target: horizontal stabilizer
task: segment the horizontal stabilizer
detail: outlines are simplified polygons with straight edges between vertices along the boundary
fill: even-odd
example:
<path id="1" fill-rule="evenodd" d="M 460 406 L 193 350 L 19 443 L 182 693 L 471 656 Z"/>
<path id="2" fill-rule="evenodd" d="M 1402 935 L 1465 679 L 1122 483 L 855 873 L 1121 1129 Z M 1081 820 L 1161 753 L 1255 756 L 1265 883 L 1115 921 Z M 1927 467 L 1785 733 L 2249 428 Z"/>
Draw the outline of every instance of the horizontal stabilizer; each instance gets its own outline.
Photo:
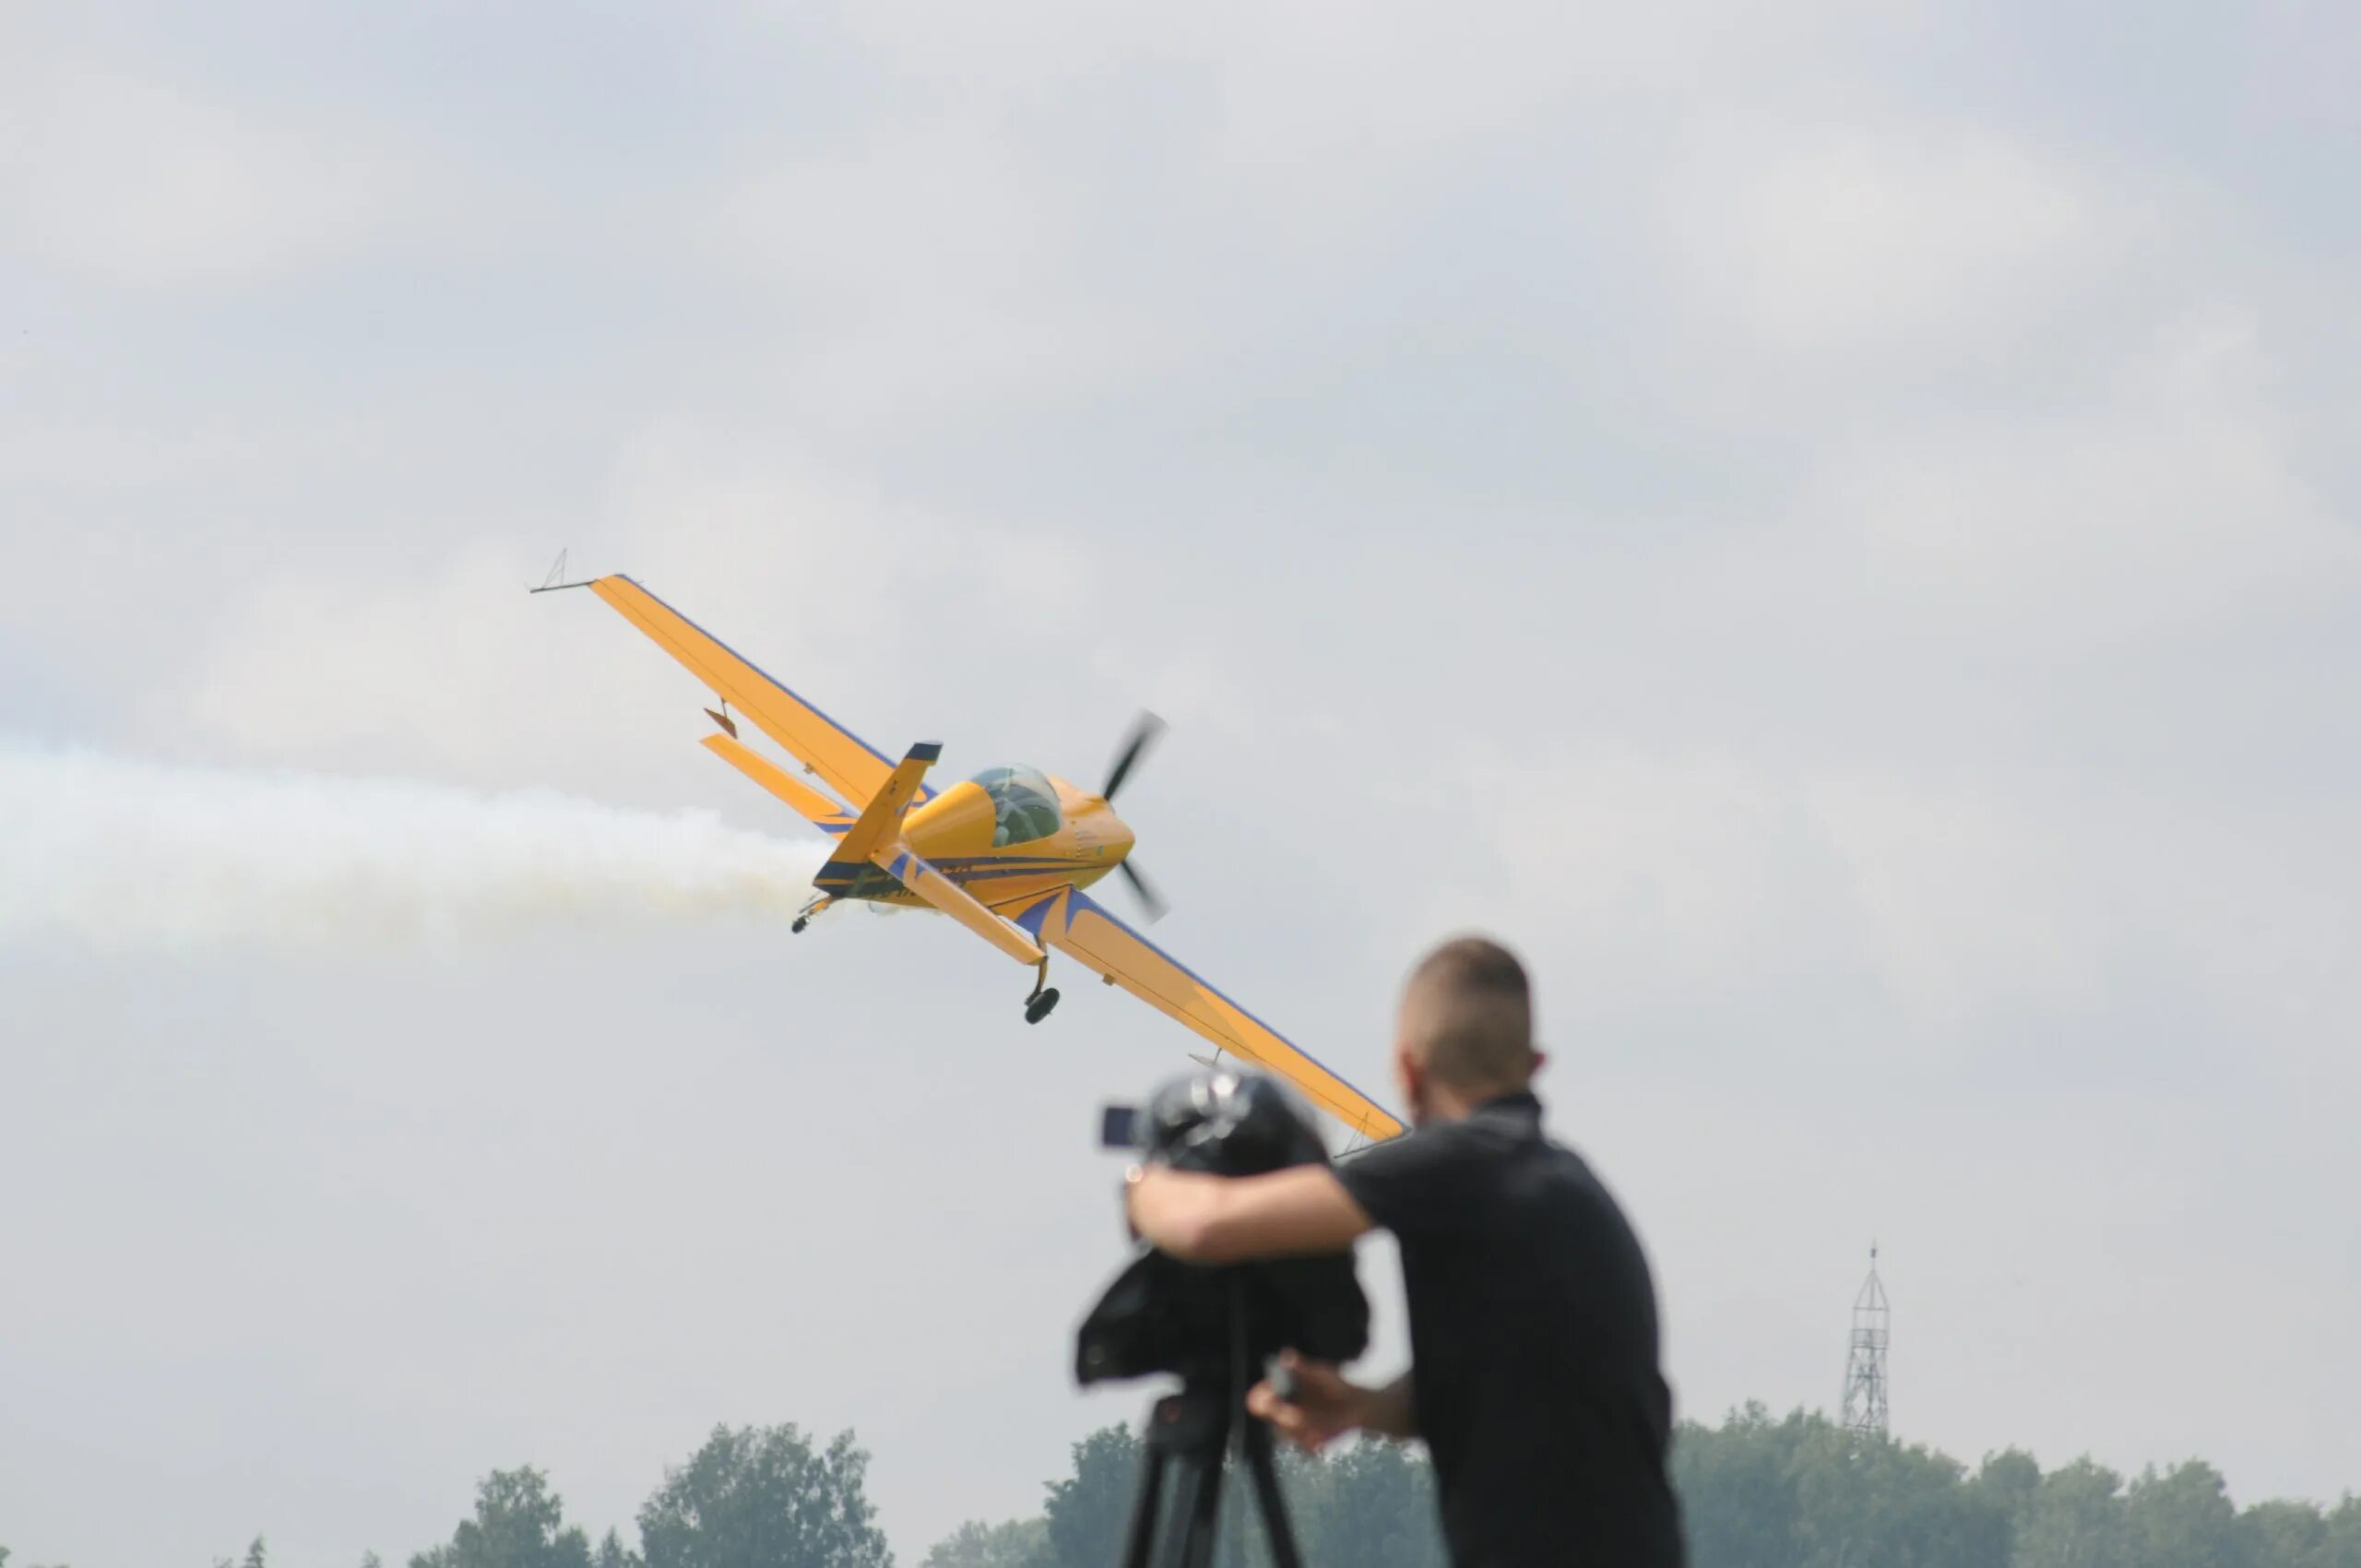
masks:
<path id="1" fill-rule="evenodd" d="M 1046 955 L 1023 931 L 1001 918 L 927 861 L 898 844 L 876 855 L 873 862 L 933 908 L 954 918 L 1014 958 L 1027 964 L 1043 963 Z"/>
<path id="2" fill-rule="evenodd" d="M 848 827 L 853 821 L 851 814 L 839 802 L 793 778 L 779 766 L 729 735 L 714 734 L 702 738 L 702 744 L 814 824 L 835 832 Z"/>

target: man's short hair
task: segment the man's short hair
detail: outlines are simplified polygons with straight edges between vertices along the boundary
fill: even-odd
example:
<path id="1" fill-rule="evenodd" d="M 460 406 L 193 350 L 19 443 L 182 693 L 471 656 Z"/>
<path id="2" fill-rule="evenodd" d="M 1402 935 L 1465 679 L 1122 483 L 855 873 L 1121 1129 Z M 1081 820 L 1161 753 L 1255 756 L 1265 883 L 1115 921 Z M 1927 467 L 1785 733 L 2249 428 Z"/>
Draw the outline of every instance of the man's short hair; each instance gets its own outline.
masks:
<path id="1" fill-rule="evenodd" d="M 1465 936 L 1446 942 L 1429 954 L 1413 970 L 1404 990 L 1403 1009 L 1404 1040 L 1415 1057 L 1437 1081 L 1465 1090 L 1518 1088 L 1529 1081 L 1534 1066 L 1533 1018 L 1529 981 L 1522 964 L 1504 946 L 1483 937 Z"/>

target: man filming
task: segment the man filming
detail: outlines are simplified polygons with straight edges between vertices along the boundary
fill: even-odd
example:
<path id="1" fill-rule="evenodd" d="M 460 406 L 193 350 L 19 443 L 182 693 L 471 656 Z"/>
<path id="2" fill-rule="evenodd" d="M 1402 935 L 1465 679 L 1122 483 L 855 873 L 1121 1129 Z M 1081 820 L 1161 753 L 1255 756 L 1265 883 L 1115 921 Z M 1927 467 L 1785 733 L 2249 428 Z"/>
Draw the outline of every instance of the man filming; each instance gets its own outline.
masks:
<path id="1" fill-rule="evenodd" d="M 1425 1442 L 1433 1463 L 1444 1538 L 1456 1568 L 1537 1568 L 1541 1565 L 1681 1568 L 1681 1532 L 1667 1471 L 1671 1397 L 1660 1372 L 1654 1285 L 1641 1247 L 1615 1202 L 1580 1157 L 1546 1137 L 1530 1082 L 1544 1060 L 1534 1047 L 1529 984 L 1518 959 L 1494 942 L 1466 937 L 1438 947 L 1412 973 L 1401 999 L 1393 1068 L 1415 1130 L 1332 1166 L 1308 1165 L 1238 1179 L 1154 1167 L 1131 1173 L 1126 1206 L 1135 1231 L 1161 1251 L 1190 1263 L 1226 1264 L 1345 1251 L 1362 1233 L 1382 1227 L 1399 1240 L 1414 1361 L 1404 1377 L 1377 1389 L 1347 1383 L 1334 1367 L 1284 1356 L 1296 1385 L 1285 1399 L 1266 1382 L 1251 1391 L 1249 1410 L 1311 1451 L 1352 1430 Z"/>

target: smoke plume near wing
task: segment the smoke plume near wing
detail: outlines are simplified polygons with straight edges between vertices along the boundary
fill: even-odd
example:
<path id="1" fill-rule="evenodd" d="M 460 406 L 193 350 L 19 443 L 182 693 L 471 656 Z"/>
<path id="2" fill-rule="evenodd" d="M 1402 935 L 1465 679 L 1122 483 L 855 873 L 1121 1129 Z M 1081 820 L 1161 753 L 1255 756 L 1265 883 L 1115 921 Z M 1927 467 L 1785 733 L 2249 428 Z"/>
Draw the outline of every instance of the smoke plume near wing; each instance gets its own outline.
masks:
<path id="1" fill-rule="evenodd" d="M 612 807 L 551 791 L 485 794 L 443 784 L 285 772 L 256 773 L 145 762 L 86 751 L 45 749 L 0 737 L 0 941 L 65 940 L 104 949 L 332 948 L 361 943 L 435 945 L 492 941 L 552 928 L 782 917 L 806 897 L 822 849 L 729 827 L 706 812 L 666 814 Z"/>

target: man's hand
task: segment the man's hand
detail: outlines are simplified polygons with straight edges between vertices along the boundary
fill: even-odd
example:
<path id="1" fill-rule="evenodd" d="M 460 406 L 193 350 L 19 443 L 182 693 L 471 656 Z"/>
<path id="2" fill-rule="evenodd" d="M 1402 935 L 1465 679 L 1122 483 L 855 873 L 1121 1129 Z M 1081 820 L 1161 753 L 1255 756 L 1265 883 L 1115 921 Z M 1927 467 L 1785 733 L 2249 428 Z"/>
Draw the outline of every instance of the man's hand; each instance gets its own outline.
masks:
<path id="1" fill-rule="evenodd" d="M 1279 1433 L 1311 1453 L 1316 1453 L 1329 1443 L 1365 1425 L 1377 1393 L 1350 1383 L 1330 1363 L 1307 1361 L 1291 1349 L 1281 1354 L 1279 1363 L 1295 1384 L 1291 1397 L 1282 1398 L 1270 1381 L 1259 1382 L 1247 1395 L 1248 1412 L 1268 1422 Z"/>
<path id="2" fill-rule="evenodd" d="M 1283 1397 L 1269 1381 L 1259 1383 L 1248 1393 L 1248 1412 L 1269 1422 L 1275 1430 L 1310 1452 L 1316 1452 L 1337 1437 L 1358 1430 L 1397 1440 L 1416 1437 L 1410 1374 L 1406 1372 L 1391 1384 L 1372 1390 L 1347 1381 L 1331 1363 L 1308 1361 L 1290 1349 L 1279 1357 L 1281 1369 L 1294 1384 L 1292 1395 Z"/>

